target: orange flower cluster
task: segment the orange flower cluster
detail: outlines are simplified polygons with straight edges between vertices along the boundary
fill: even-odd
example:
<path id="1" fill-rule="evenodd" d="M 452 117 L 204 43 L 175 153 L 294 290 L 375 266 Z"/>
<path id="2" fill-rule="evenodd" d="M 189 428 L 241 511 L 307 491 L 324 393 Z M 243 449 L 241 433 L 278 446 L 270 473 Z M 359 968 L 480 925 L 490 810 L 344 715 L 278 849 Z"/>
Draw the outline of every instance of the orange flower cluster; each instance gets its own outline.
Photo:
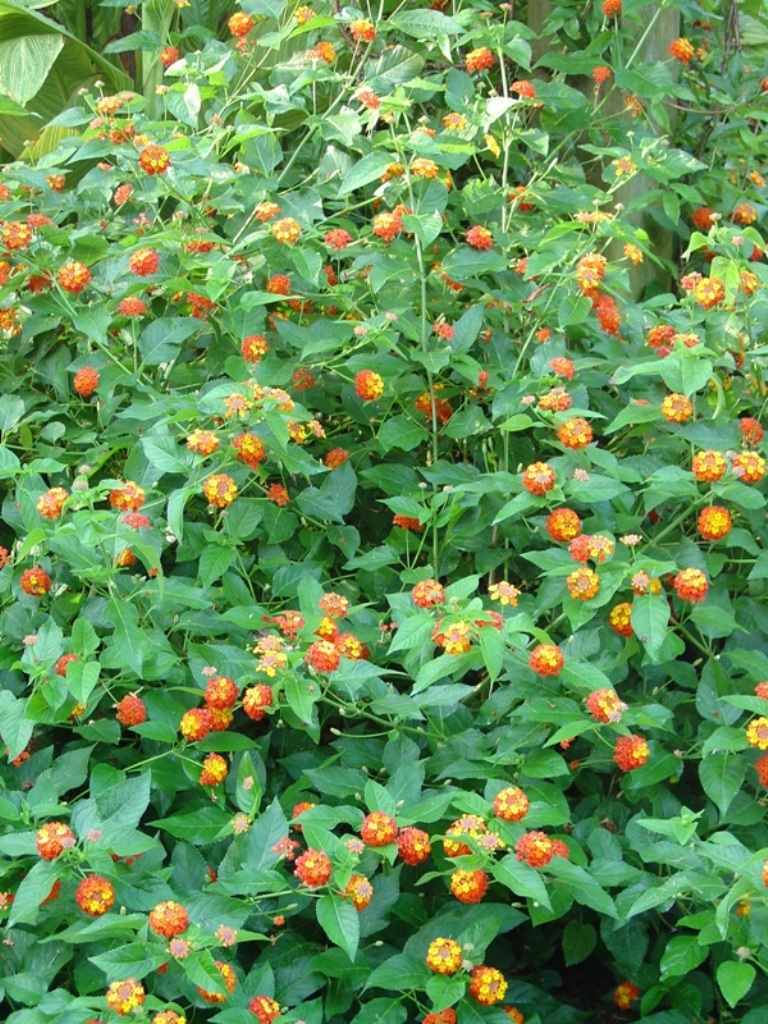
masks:
<path id="1" fill-rule="evenodd" d="M 661 404 L 661 412 L 664 418 L 669 422 L 684 423 L 691 419 L 693 412 L 693 406 L 690 400 L 686 396 L 676 393 L 671 393 L 665 397 Z"/>
<path id="2" fill-rule="evenodd" d="M 492 248 L 494 241 L 493 236 L 489 230 L 481 226 L 472 226 L 466 232 L 465 237 L 467 244 L 476 249 L 486 251 Z"/>
<path id="3" fill-rule="evenodd" d="M 372 43 L 376 37 L 376 31 L 372 22 L 367 19 L 358 19 L 350 23 L 349 29 L 351 37 L 357 42 Z"/>
<path id="4" fill-rule="evenodd" d="M 67 825 L 61 822 L 55 821 L 46 823 L 36 832 L 36 846 L 38 853 L 43 860 L 49 861 L 57 859 L 65 850 L 75 846 L 75 835 Z"/>
<path id="5" fill-rule="evenodd" d="M 115 705 L 116 715 L 116 720 L 125 727 L 131 727 L 141 724 L 147 720 L 147 708 L 143 701 L 135 694 L 127 694 Z"/>
<path id="6" fill-rule="evenodd" d="M 483 1006 L 491 1006 L 503 1000 L 506 994 L 508 985 L 502 973 L 495 968 L 479 964 L 472 969 L 468 994 Z"/>
<path id="7" fill-rule="evenodd" d="M 469 73 L 475 73 L 490 69 L 495 63 L 495 59 L 491 50 L 486 47 L 481 47 L 470 52 L 465 59 L 465 67 Z"/>
<path id="8" fill-rule="evenodd" d="M 621 701 L 615 690 L 606 688 L 594 691 L 588 695 L 585 702 L 588 711 L 595 720 L 604 723 L 611 723 L 615 724 L 621 721 L 622 712 L 627 709 L 627 705 Z"/>
<path id="9" fill-rule="evenodd" d="M 384 382 L 381 375 L 371 370 L 364 370 L 357 373 L 355 379 L 355 393 L 364 401 L 374 401 L 381 397 L 384 391 Z"/>
<path id="10" fill-rule="evenodd" d="M 171 162 L 170 157 L 166 149 L 156 144 L 149 144 L 140 152 L 139 159 L 139 167 L 148 175 L 153 176 L 153 175 L 165 173 L 170 166 Z"/>
<path id="11" fill-rule="evenodd" d="M 647 743 L 644 738 L 636 735 L 620 736 L 615 743 L 613 754 L 613 760 L 623 772 L 633 771 L 643 766 L 647 761 L 650 755 L 650 751 Z"/>
<path id="12" fill-rule="evenodd" d="M 599 590 L 600 584 L 600 577 L 593 571 L 586 568 L 581 568 L 569 574 L 566 580 L 566 584 L 571 597 L 577 600 L 584 601 L 590 600 L 596 596 Z"/>
<path id="13" fill-rule="evenodd" d="M 228 507 L 237 497 L 238 489 L 234 480 L 226 474 L 215 474 L 203 481 L 202 491 L 209 504 L 214 507 L 222 509 Z"/>
<path id="14" fill-rule="evenodd" d="M 540 676 L 557 676 L 565 664 L 565 658 L 559 647 L 550 643 L 541 643 L 532 650 L 529 657 L 529 667 Z"/>
<path id="15" fill-rule="evenodd" d="M 693 58 L 696 52 L 695 47 L 687 38 L 681 37 L 669 44 L 668 51 L 676 60 L 683 64 L 688 64 Z"/>
<path id="16" fill-rule="evenodd" d="M 113 886 L 108 880 L 101 876 L 95 874 L 89 875 L 80 882 L 75 894 L 75 901 L 78 907 L 89 916 L 98 917 L 108 912 L 114 904 L 115 898 L 115 892 Z"/>
<path id="17" fill-rule="evenodd" d="M 272 998 L 261 994 L 257 994 L 248 1002 L 248 1009 L 260 1024 L 270 1024 L 280 1016 L 281 1010 L 280 1004 Z"/>
<path id="18" fill-rule="evenodd" d="M 53 582 L 47 572 L 38 565 L 34 567 L 24 570 L 21 575 L 19 580 L 19 584 L 23 592 L 32 597 L 42 597 L 50 591 Z"/>
<path id="19" fill-rule="evenodd" d="M 80 294 L 91 281 L 91 274 L 89 269 L 83 264 L 77 261 L 70 261 L 62 266 L 58 272 L 57 277 L 57 281 L 62 289 L 72 294 Z"/>
<path id="20" fill-rule="evenodd" d="M 115 981 L 109 985 L 106 994 L 106 1000 L 108 1008 L 120 1016 L 125 1016 L 144 1005 L 146 996 L 143 986 L 134 978 L 128 978 L 122 981 Z"/>
<path id="21" fill-rule="evenodd" d="M 614 606 L 609 613 L 609 625 L 613 628 L 615 632 L 622 636 L 632 636 L 634 631 L 631 622 L 632 604 L 629 602 L 623 602 Z"/>
<path id="22" fill-rule="evenodd" d="M 426 956 L 426 964 L 434 973 L 446 975 L 453 975 L 461 968 L 463 961 L 463 955 L 461 947 L 455 940 L 448 938 L 435 938 L 429 945 Z"/>
<path id="23" fill-rule="evenodd" d="M 326 853 L 309 848 L 296 859 L 294 872 L 299 881 L 309 889 L 314 890 L 327 884 L 331 876 L 332 870 L 331 862 Z"/>
<path id="24" fill-rule="evenodd" d="M 717 541 L 726 537 L 732 528 L 732 517 L 726 508 L 712 505 L 706 507 L 700 512 L 697 522 L 698 530 L 703 539 L 710 541 Z"/>
<path id="25" fill-rule="evenodd" d="M 535 496 L 544 496 L 548 491 L 552 490 L 557 482 L 556 472 L 548 464 L 541 462 L 534 462 L 523 471 L 522 482 L 523 487 Z"/>
<path id="26" fill-rule="evenodd" d="M 581 417 L 575 417 L 562 422 L 557 431 L 557 437 L 564 446 L 570 449 L 575 450 L 586 448 L 592 441 L 594 436 L 591 426 L 587 420 Z"/>
<path id="27" fill-rule="evenodd" d="M 373 886 L 366 876 L 358 874 L 353 874 L 345 888 L 344 895 L 349 898 L 356 911 L 360 912 L 366 908 L 370 903 L 374 894 Z"/>
<path id="28" fill-rule="evenodd" d="M 451 874 L 450 887 L 452 895 L 460 902 L 467 904 L 475 904 L 481 902 L 489 887 L 489 877 L 486 872 L 481 869 L 469 870 L 458 869 Z"/>
<path id="29" fill-rule="evenodd" d="M 128 262 L 130 271 L 139 277 L 149 276 L 155 274 L 159 268 L 160 260 L 159 254 L 155 250 L 147 248 L 142 248 L 133 253 L 129 258 Z"/>
<path id="30" fill-rule="evenodd" d="M 148 921 L 149 928 L 156 934 L 170 939 L 183 933 L 189 925 L 189 916 L 185 906 L 175 901 L 164 901 L 157 904 L 149 914 Z"/>
<path id="31" fill-rule="evenodd" d="M 673 580 L 673 585 L 677 594 L 681 599 L 696 603 L 705 600 L 709 585 L 706 575 L 702 571 L 695 568 L 686 568 L 677 573 Z"/>
<path id="32" fill-rule="evenodd" d="M 518 787 L 508 787 L 500 791 L 494 799 L 493 807 L 495 815 L 502 820 L 515 822 L 523 819 L 528 812 L 530 805 L 529 797 Z"/>
<path id="33" fill-rule="evenodd" d="M 431 843 L 429 835 L 424 831 L 413 826 L 409 826 L 398 833 L 396 841 L 400 858 L 409 866 L 415 866 L 427 860 L 431 852 Z"/>
<path id="34" fill-rule="evenodd" d="M 251 720 L 256 721 L 261 721 L 273 705 L 274 696 L 272 688 L 266 684 L 257 684 L 246 689 L 243 699 L 243 709 Z"/>
<path id="35" fill-rule="evenodd" d="M 398 831 L 397 823 L 392 816 L 381 811 L 374 811 L 365 817 L 361 826 L 361 837 L 366 846 L 375 847 L 386 845 L 395 841 Z"/>

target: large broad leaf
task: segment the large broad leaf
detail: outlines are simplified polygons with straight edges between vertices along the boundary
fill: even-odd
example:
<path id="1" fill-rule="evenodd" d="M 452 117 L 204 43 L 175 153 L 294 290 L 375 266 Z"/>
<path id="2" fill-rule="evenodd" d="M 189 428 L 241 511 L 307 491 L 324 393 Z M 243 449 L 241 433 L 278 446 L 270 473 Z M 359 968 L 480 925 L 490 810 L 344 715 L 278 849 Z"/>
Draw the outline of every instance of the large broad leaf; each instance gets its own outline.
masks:
<path id="1" fill-rule="evenodd" d="M 61 139 L 78 133 L 77 129 L 62 127 L 46 129 L 46 124 L 63 110 L 79 102 L 78 93 L 82 87 L 90 87 L 100 78 L 108 90 L 115 91 L 132 88 L 132 80 L 113 64 L 60 25 L 41 14 L 8 0 L 0 0 L 0 94 L 26 107 L 29 116 L 21 117 L 16 109 L 7 114 L 0 106 L 0 135 L 3 147 L 16 157 L 36 159 L 53 150 Z M 35 140 L 33 145 L 27 147 L 27 140 Z"/>
<path id="2" fill-rule="evenodd" d="M 334 894 L 328 894 L 320 897 L 316 904 L 316 913 L 318 922 L 330 940 L 344 950 L 352 961 L 355 958 L 359 942 L 360 932 L 359 916 L 357 911 L 348 900 L 343 899 Z"/>
<path id="3" fill-rule="evenodd" d="M 6 16 L 1 20 L 3 35 L 0 39 L 0 91 L 21 105 L 28 103 L 39 91 L 64 45 L 62 34 L 18 34 L 8 39 L 8 34 L 15 28 L 16 16 Z"/>

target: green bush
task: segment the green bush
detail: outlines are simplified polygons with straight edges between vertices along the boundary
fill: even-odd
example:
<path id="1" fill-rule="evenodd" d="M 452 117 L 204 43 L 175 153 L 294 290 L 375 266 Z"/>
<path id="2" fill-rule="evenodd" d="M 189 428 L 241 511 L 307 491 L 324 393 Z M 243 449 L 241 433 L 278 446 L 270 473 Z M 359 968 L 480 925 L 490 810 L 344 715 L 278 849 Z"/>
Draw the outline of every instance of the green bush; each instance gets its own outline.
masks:
<path id="1" fill-rule="evenodd" d="M 0 479 L 0 730 L 8 761 L 0 770 L 1 983 L 8 1024 L 221 1022 L 574 1024 L 640 1017 L 656 1024 L 767 1020 L 768 678 L 763 418 L 766 322 L 765 22 L 744 11 L 740 38 L 720 5 L 626 3 L 553 3 L 544 35 L 480 0 L 369 11 L 246 0 L 215 38 L 216 11 L 178 8 L 167 36 L 126 40 L 165 78 L 155 94 L 87 92 L 48 125 L 68 135 L 50 155 L 5 166 L 0 181 Z"/>

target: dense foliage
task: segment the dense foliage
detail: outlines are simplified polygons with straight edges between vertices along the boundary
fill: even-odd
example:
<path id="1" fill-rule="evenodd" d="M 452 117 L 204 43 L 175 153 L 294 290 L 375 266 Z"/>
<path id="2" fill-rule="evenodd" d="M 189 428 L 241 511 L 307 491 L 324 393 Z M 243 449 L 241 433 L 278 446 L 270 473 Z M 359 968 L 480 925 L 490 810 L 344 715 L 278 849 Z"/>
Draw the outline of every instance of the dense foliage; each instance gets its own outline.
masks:
<path id="1" fill-rule="evenodd" d="M 8 1024 L 304 1022 L 308 1024 L 568 1024 L 640 1018 L 660 1024 L 768 1020 L 768 828 L 764 822 L 768 776 L 768 566 L 763 429 L 766 341 L 765 22 L 717 4 L 560 0 L 549 8 L 544 35 L 510 5 L 461 0 L 361 9 L 247 0 L 237 10 L 178 2 L 152 7 L 155 29 L 121 36 L 111 50 L 140 60 L 137 91 L 86 88 L 0 176 L 0 545 L 0 734 L 8 754 L 0 771 L 0 995 Z M 37 124 L 25 58 L 58 32 L 54 19 L 3 0 L 0 29 L 29 39 L 12 76 L 2 77 L 2 117 Z M 104 59 L 82 66 L 107 82 L 127 73 Z M 44 89 L 58 83 L 52 48 Z"/>

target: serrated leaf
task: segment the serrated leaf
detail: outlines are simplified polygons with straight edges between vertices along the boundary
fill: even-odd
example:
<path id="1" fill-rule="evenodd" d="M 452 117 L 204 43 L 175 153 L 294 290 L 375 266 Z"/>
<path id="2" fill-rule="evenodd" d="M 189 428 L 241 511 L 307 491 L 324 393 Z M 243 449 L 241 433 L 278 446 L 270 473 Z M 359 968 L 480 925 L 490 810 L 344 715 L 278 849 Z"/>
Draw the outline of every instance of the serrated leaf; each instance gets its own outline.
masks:
<path id="1" fill-rule="evenodd" d="M 687 975 L 707 958 L 709 951 L 707 947 L 699 943 L 697 935 L 683 935 L 672 937 L 668 942 L 661 959 L 660 968 L 662 980 L 667 978 Z"/>
<path id="2" fill-rule="evenodd" d="M 90 962 L 104 972 L 108 979 L 113 980 L 117 978 L 133 977 L 139 980 L 167 962 L 168 954 L 163 952 L 149 953 L 144 942 L 132 942 L 98 955 L 89 957 Z"/>
<path id="3" fill-rule="evenodd" d="M 717 983 L 723 996 L 731 1008 L 735 1007 L 748 993 L 751 988 L 756 976 L 756 969 L 750 964 L 743 962 L 727 961 L 720 964 L 716 973 Z"/>
<path id="4" fill-rule="evenodd" d="M 497 679 L 502 670 L 506 647 L 504 639 L 500 631 L 490 626 L 479 630 L 480 649 L 485 667 L 491 682 Z"/>
<path id="5" fill-rule="evenodd" d="M 493 874 L 497 881 L 504 885 L 515 895 L 531 898 L 551 911 L 551 904 L 546 886 L 540 874 L 524 862 L 518 861 L 514 855 L 507 855 L 493 867 Z"/>
<path id="6" fill-rule="evenodd" d="M 292 675 L 285 680 L 283 692 L 288 705 L 301 722 L 308 725 L 315 721 L 314 709 L 317 702 L 322 695 L 319 687 L 310 680 Z"/>
<path id="7" fill-rule="evenodd" d="M 200 582 L 204 587 L 208 587 L 223 576 L 226 571 L 233 565 L 237 558 L 237 551 L 233 548 L 211 545 L 204 550 L 200 558 L 199 567 Z"/>
<path id="8" fill-rule="evenodd" d="M 39 860 L 29 871 L 22 880 L 16 892 L 14 901 L 11 907 L 8 924 L 12 926 L 21 923 L 32 923 L 35 919 L 41 903 L 49 894 L 56 880 L 60 874 L 59 866 L 54 862 Z"/>
<path id="9" fill-rule="evenodd" d="M 461 26 L 453 19 L 435 10 L 402 10 L 389 17 L 388 24 L 392 27 L 414 38 L 423 39 L 433 39 L 438 36 L 445 36 L 459 34 L 462 30 Z"/>
<path id="10" fill-rule="evenodd" d="M 374 152 L 367 155 L 355 164 L 345 176 L 339 187 L 339 195 L 346 195 L 380 178 L 384 173 L 389 165 L 395 161 L 391 153 Z"/>
<path id="11" fill-rule="evenodd" d="M 655 661 L 658 657 L 667 635 L 670 610 L 667 599 L 662 595 L 636 595 L 632 603 L 631 623 L 636 636 L 645 648 L 650 658 Z"/>
<path id="12" fill-rule="evenodd" d="M 143 438 L 142 445 L 147 459 L 153 467 L 161 473 L 171 473 L 188 475 L 191 468 L 194 463 L 194 456 L 186 449 L 182 447 L 171 437 L 166 434 Z"/>
<path id="13" fill-rule="evenodd" d="M 230 816 L 220 808 L 212 806 L 204 806 L 194 811 L 173 815 L 167 818 L 157 820 L 149 823 L 151 826 L 159 828 L 176 838 L 184 839 L 196 844 L 204 845 L 211 842 L 215 839 L 230 820 Z"/>
<path id="14" fill-rule="evenodd" d="M 144 364 L 154 366 L 169 362 L 179 354 L 182 343 L 200 329 L 200 321 L 194 318 L 166 317 L 154 321 L 144 328 L 139 336 L 138 345 Z"/>
<path id="15" fill-rule="evenodd" d="M 68 664 L 66 670 L 66 680 L 69 691 L 78 703 L 86 704 L 92 692 L 98 683 L 100 672 L 100 666 L 98 662 L 91 662 L 75 661 Z"/>
<path id="16" fill-rule="evenodd" d="M 381 964 L 372 971 L 366 983 L 366 988 L 377 987 L 392 991 L 406 991 L 413 988 L 423 988 L 429 976 L 429 972 L 423 961 L 414 956 L 406 954 L 396 954 Z"/>
<path id="17" fill-rule="evenodd" d="M 113 624 L 114 630 L 110 645 L 115 650 L 121 663 L 129 668 L 139 677 L 142 673 L 144 653 L 146 648 L 142 632 L 139 626 L 138 612 L 134 605 L 113 596 L 104 610 L 104 617 Z"/>
<path id="18" fill-rule="evenodd" d="M 562 942 L 563 954 L 566 966 L 570 967 L 582 962 L 589 957 L 597 944 L 597 932 L 591 924 L 572 919 L 564 927 Z"/>
<path id="19" fill-rule="evenodd" d="M 330 941 L 344 950 L 353 962 L 356 957 L 360 936 L 360 924 L 358 912 L 349 900 L 343 899 L 334 894 L 327 894 L 320 897 L 316 904 L 316 914 L 318 922 L 323 929 Z"/>
<path id="20" fill-rule="evenodd" d="M 702 758 L 699 764 L 699 777 L 705 793 L 717 806 L 720 814 L 724 816 L 741 788 L 746 772 L 746 765 L 742 757 L 723 751 L 708 754 Z"/>
<path id="21" fill-rule="evenodd" d="M 180 961 L 183 971 L 193 984 L 207 991 L 226 997 L 229 993 L 223 978 L 210 952 L 204 950 L 193 954 Z"/>

